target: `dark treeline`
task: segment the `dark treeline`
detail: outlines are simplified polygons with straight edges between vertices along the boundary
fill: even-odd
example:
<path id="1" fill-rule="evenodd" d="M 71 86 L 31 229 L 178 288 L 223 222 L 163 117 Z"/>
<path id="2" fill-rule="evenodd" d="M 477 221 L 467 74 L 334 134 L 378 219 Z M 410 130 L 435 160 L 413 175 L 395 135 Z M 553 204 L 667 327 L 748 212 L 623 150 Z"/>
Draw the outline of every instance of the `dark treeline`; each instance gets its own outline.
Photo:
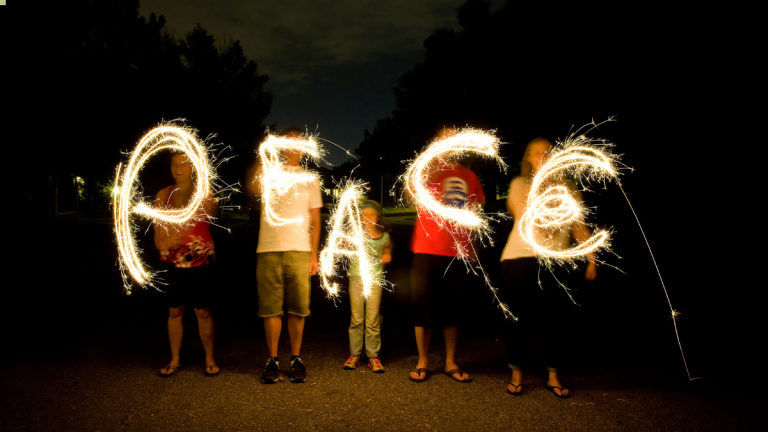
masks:
<path id="1" fill-rule="evenodd" d="M 189 125 L 199 130 L 201 138 L 216 134 L 210 143 L 223 143 L 235 149 L 223 155 L 249 154 L 265 132 L 264 120 L 270 111 L 272 95 L 263 88 L 269 77 L 258 73 L 257 63 L 247 59 L 239 42 L 231 39 L 217 39 L 200 24 L 179 39 L 167 32 L 164 17 L 152 14 L 147 18 L 138 15 L 138 0 L 70 0 L 66 1 L 47 1 L 36 6 L 35 30 L 27 35 L 28 39 L 21 49 L 18 80 L 19 85 L 15 90 L 15 131 L 21 132 L 15 141 L 23 143 L 22 150 L 29 157 L 34 155 L 38 169 L 28 173 L 25 202 L 31 213 L 41 215 L 49 208 L 51 184 L 58 184 L 62 197 L 73 176 L 85 178 L 86 196 L 98 195 L 99 187 L 112 178 L 123 151 L 131 151 L 141 135 L 162 121 L 185 118 Z M 225 181 L 236 182 L 250 160 L 236 158 L 221 167 Z M 71 210 L 66 199 L 58 210 Z"/>
<path id="2" fill-rule="evenodd" d="M 514 144 L 503 146 L 502 153 L 512 165 L 509 175 L 498 174 L 498 169 L 481 170 L 487 196 L 495 197 L 497 186 L 502 193 L 518 168 L 519 157 L 526 142 L 542 135 L 553 141 L 566 135 L 572 125 L 580 126 L 594 119 L 599 121 L 620 113 L 619 96 L 615 90 L 622 74 L 616 74 L 615 62 L 621 62 L 623 54 L 604 41 L 607 28 L 597 32 L 586 23 L 570 22 L 557 23 L 543 11 L 532 11 L 511 0 L 499 11 L 491 13 L 489 1 L 469 0 L 460 9 L 457 16 L 461 31 L 438 30 L 424 42 L 424 60 L 404 75 L 395 89 L 396 106 L 391 115 L 378 121 L 372 132 L 366 131 L 358 152 L 364 162 L 372 168 L 371 183 L 377 183 L 376 176 L 395 177 L 399 164 L 378 164 L 380 156 L 392 162 L 411 158 L 433 138 L 438 126 L 449 124 L 494 129 L 504 142 Z M 609 53 L 604 66 L 589 64 L 598 60 L 587 56 L 590 47 Z"/>

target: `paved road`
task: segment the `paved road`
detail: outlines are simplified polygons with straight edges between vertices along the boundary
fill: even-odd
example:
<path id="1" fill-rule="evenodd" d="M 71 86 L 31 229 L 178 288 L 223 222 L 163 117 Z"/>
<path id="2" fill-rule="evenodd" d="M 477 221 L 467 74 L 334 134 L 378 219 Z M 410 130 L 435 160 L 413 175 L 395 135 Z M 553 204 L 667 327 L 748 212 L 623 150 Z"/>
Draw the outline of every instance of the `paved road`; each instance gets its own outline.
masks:
<path id="1" fill-rule="evenodd" d="M 183 353 L 184 369 L 176 376 L 164 380 L 155 374 L 169 360 L 164 326 L 167 313 L 159 293 L 139 291 L 129 297 L 120 294 L 109 223 L 57 223 L 36 234 L 40 239 L 57 238 L 62 252 L 50 255 L 48 264 L 21 268 L 29 284 L 8 289 L 2 325 L 9 337 L 0 366 L 0 430 L 38 431 L 259 430 L 442 430 L 449 431 L 538 430 L 631 431 L 710 430 L 768 430 L 768 423 L 761 411 L 765 398 L 747 388 L 712 380 L 687 381 L 674 343 L 665 324 L 661 333 L 652 327 L 642 333 L 626 328 L 623 321 L 606 322 L 592 313 L 575 317 L 573 343 L 565 348 L 573 359 L 564 379 L 575 395 L 569 400 L 558 400 L 544 389 L 545 374 L 532 357 L 523 397 L 513 397 L 504 392 L 509 373 L 504 364 L 505 343 L 500 328 L 501 319 L 486 295 L 467 294 L 468 315 L 461 332 L 459 363 L 475 377 L 471 384 L 460 384 L 439 373 L 444 356 L 439 336 L 433 340 L 432 377 L 423 384 L 411 383 L 406 377 L 417 361 L 404 293 L 407 297 L 407 258 L 390 270 L 399 287 L 385 301 L 383 357 L 387 372 L 377 376 L 365 368 L 350 372 L 340 368 L 347 354 L 348 303 L 343 298 L 335 304 L 316 289 L 313 298 L 313 316 L 308 320 L 303 354 L 310 377 L 306 384 L 262 385 L 257 378 L 267 353 L 260 321 L 254 315 L 255 299 L 252 248 L 256 229 L 243 221 L 232 236 L 218 240 L 222 294 L 214 310 L 217 324 L 217 360 L 223 371 L 216 379 L 203 376 L 203 357 L 192 314 L 187 315 Z M 282 340 L 281 369 L 287 368 L 288 343 Z M 393 233 L 399 244 L 407 244 L 408 233 Z M 746 364 L 740 381 L 749 375 Z"/>

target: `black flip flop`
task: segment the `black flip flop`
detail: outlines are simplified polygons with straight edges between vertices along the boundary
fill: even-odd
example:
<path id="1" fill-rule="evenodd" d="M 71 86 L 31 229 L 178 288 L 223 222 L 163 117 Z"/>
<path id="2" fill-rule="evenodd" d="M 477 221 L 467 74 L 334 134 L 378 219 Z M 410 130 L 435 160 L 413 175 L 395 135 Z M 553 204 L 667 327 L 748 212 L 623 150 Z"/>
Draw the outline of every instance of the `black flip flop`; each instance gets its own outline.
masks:
<path id="1" fill-rule="evenodd" d="M 216 364 L 208 366 L 205 369 L 205 375 L 208 377 L 214 377 L 218 376 L 220 372 L 220 369 Z M 219 371 L 215 372 L 212 372 L 213 368 L 219 368 Z M 208 371 L 210 370 L 211 372 Z"/>
<path id="2" fill-rule="evenodd" d="M 570 389 L 568 394 L 564 395 L 562 394 L 563 390 L 568 389 L 564 387 L 552 386 L 546 385 L 545 387 L 557 397 L 557 398 L 562 399 L 566 399 L 570 397 Z M 561 394 L 557 394 L 554 390 L 556 389 L 560 390 Z"/>
<path id="3" fill-rule="evenodd" d="M 428 369 L 424 368 L 417 368 L 415 371 L 418 377 L 423 373 L 425 374 L 425 377 L 422 379 L 416 379 L 409 375 L 409 379 L 410 381 L 420 383 L 426 381 L 429 377 L 429 373 Z"/>
<path id="4" fill-rule="evenodd" d="M 522 389 L 523 383 L 516 385 L 510 382 L 509 385 L 515 387 L 515 390 L 519 389 L 521 390 L 517 392 L 513 392 L 508 388 L 507 387 L 507 392 L 512 395 L 515 396 L 521 396 L 523 393 L 523 387 Z"/>
<path id="5" fill-rule="evenodd" d="M 158 373 L 159 376 L 163 378 L 167 378 L 172 376 L 176 374 L 177 372 L 181 370 L 181 366 L 176 366 L 168 365 L 162 369 L 167 369 L 170 373 L 166 374 L 161 373 Z"/>

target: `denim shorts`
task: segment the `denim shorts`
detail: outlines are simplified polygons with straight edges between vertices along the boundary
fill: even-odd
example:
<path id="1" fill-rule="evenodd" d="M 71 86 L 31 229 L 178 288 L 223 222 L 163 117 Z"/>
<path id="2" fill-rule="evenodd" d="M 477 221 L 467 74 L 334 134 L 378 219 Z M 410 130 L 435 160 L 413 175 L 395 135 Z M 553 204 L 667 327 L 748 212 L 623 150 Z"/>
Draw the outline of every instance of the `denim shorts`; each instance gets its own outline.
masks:
<path id="1" fill-rule="evenodd" d="M 267 252 L 257 253 L 257 266 L 258 316 L 263 317 L 281 316 L 284 312 L 301 317 L 310 315 L 310 251 L 283 251 L 281 252 Z"/>

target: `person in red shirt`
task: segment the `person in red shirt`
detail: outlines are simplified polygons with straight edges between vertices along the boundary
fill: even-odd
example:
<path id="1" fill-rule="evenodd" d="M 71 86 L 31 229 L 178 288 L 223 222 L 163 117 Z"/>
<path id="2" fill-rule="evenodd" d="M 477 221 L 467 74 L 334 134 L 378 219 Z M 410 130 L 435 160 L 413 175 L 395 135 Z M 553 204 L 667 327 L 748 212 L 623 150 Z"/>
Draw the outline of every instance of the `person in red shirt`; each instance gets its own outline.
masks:
<path id="1" fill-rule="evenodd" d="M 154 231 L 155 244 L 160 253 L 160 257 L 169 267 L 164 276 L 167 285 L 163 287 L 169 308 L 168 331 L 172 358 L 168 365 L 160 371 L 160 377 L 170 377 L 181 369 L 180 354 L 183 332 L 183 317 L 185 304 L 192 305 L 198 320 L 199 332 L 206 355 L 206 365 L 205 372 L 207 376 L 217 376 L 220 371 L 214 360 L 213 352 L 214 338 L 214 324 L 210 307 L 214 278 L 212 264 L 215 260 L 214 244 L 209 229 L 209 216 L 217 212 L 216 198 L 210 197 L 203 204 L 194 220 L 181 226 L 155 224 Z M 173 154 L 171 161 L 171 172 L 176 183 L 165 188 L 158 193 L 154 204 L 154 208 L 185 208 L 194 193 L 194 168 L 185 154 Z"/>
<path id="2" fill-rule="evenodd" d="M 446 350 L 445 373 L 458 382 L 471 382 L 471 377 L 456 364 L 455 357 L 458 340 L 458 319 L 461 313 L 462 301 L 457 290 L 467 283 L 467 272 L 464 264 L 456 258 L 472 251 L 470 233 L 453 228 L 449 222 L 436 220 L 440 216 L 433 215 L 419 208 L 411 248 L 414 253 L 411 275 L 412 298 L 414 305 L 414 326 L 419 358 L 415 371 L 411 372 L 409 377 L 412 382 L 424 382 L 428 377 L 428 350 L 433 327 L 443 327 Z M 428 182 L 434 197 L 448 207 L 467 208 L 485 203 L 485 198 L 481 185 L 473 171 L 454 160 L 447 165 L 434 168 Z M 437 135 L 437 141 L 458 133 L 456 128 L 445 128 Z"/>

